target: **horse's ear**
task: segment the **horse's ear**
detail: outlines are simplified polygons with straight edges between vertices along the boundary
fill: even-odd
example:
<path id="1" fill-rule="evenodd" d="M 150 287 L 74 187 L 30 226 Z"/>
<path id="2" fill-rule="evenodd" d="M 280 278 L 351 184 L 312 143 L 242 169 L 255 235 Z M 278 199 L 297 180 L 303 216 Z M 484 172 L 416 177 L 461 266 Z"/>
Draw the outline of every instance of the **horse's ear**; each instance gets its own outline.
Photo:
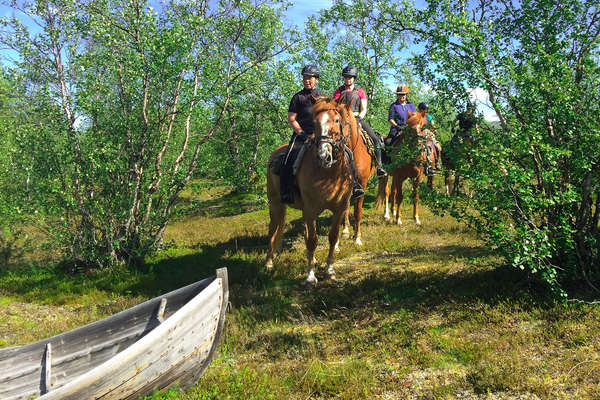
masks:
<path id="1" fill-rule="evenodd" d="M 326 96 L 320 96 L 316 97 L 312 95 L 311 95 L 310 99 L 312 104 L 314 105 L 315 104 L 318 102 L 323 100 L 326 99 Z"/>

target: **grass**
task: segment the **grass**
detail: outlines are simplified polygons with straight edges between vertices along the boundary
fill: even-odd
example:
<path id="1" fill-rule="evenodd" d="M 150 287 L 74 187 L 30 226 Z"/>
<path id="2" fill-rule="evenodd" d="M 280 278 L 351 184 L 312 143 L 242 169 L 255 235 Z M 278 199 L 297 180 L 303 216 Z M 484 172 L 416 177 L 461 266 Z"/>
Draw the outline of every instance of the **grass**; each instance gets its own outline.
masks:
<path id="1" fill-rule="evenodd" d="M 383 223 L 380 212 L 373 209 L 372 187 L 366 202 L 362 249 L 343 239 L 336 263 L 337 281 L 328 280 L 322 268 L 316 272 L 321 281 L 315 289 L 304 288 L 304 248 L 298 211 L 288 210 L 288 227 L 284 240 L 284 250 L 277 256 L 273 273 L 263 269 L 267 241 L 268 211 L 263 201 L 213 188 L 201 188 L 204 198 L 191 191 L 185 194 L 178 217 L 167 229 L 164 240 L 170 246 L 147 260 L 148 268 L 144 273 L 124 270 L 96 271 L 88 275 L 66 276 L 49 265 L 34 264 L 0 272 L 0 347 L 27 343 L 88 323 L 163 293 L 213 274 L 216 268 L 226 266 L 229 271 L 231 308 L 216 356 L 197 385 L 184 392 L 176 388 L 150 396 L 157 399 L 600 399 L 600 311 L 597 305 L 577 303 L 557 304 L 519 270 L 507 269 L 467 228 L 448 217 L 437 217 L 422 207 L 420 227 L 410 221 L 411 206 L 407 199 L 403 207 L 405 225 L 397 226 Z M 317 260 L 326 260 L 329 214 L 325 213 L 318 220 L 319 243 Z"/>

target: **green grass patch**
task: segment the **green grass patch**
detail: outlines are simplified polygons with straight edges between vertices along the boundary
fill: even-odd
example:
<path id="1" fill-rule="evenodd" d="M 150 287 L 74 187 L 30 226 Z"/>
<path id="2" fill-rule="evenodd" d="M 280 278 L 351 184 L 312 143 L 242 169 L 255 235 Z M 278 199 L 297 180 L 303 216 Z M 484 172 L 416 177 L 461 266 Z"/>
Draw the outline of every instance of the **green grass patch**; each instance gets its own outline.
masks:
<path id="1" fill-rule="evenodd" d="M 185 192 L 179 207 L 180 216 L 166 228 L 165 249 L 147 258 L 144 270 L 109 269 L 69 275 L 48 261 L 0 270 L 0 348 L 23 344 L 66 331 L 122 310 L 156 296 L 214 274 L 215 268 L 228 267 L 231 305 L 216 356 L 196 386 L 185 391 L 175 388 L 153 394 L 150 399 L 441 399 L 467 398 L 540 399 L 599 399 L 600 365 L 600 310 L 596 304 L 557 304 L 521 272 L 504 266 L 491 250 L 484 247 L 474 233 L 448 216 L 435 216 L 424 206 L 421 211 L 422 226 L 415 226 L 409 218 L 412 212 L 408 197 L 402 207 L 406 224 L 399 226 L 384 222 L 381 211 L 373 209 L 374 187 L 370 186 L 363 223 L 363 247 L 359 247 L 346 238 L 341 241 L 341 250 L 336 256 L 337 281 L 328 280 L 322 264 L 316 270 L 320 283 L 312 290 L 304 286 L 306 258 L 300 211 L 288 210 L 282 251 L 277 255 L 273 272 L 264 270 L 269 212 L 263 201 L 203 182 Z M 327 254 L 327 237 L 331 214 L 325 211 L 318 219 L 319 244 L 316 258 L 323 264 Z"/>

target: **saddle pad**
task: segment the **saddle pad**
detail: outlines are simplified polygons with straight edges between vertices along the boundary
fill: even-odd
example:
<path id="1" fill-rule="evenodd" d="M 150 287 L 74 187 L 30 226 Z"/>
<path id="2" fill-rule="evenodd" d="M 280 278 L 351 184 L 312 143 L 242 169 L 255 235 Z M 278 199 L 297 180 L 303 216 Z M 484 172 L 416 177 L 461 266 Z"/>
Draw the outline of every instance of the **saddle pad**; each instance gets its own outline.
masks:
<path id="1" fill-rule="evenodd" d="M 360 128 L 359 129 L 361 137 L 367 148 L 367 150 L 372 157 L 374 154 L 375 146 L 371 138 L 366 132 L 364 129 Z"/>

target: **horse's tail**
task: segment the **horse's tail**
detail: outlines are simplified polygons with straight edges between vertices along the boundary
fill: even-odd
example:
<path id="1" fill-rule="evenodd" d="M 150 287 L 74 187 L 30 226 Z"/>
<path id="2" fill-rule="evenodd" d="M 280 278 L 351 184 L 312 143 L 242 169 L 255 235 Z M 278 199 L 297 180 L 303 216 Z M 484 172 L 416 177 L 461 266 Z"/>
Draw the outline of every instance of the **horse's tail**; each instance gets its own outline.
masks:
<path id="1" fill-rule="evenodd" d="M 378 191 L 375 204 L 375 208 L 376 210 L 380 210 L 384 207 L 385 203 L 385 200 L 387 196 L 387 190 L 388 176 L 384 176 L 379 178 L 378 179 Z"/>

